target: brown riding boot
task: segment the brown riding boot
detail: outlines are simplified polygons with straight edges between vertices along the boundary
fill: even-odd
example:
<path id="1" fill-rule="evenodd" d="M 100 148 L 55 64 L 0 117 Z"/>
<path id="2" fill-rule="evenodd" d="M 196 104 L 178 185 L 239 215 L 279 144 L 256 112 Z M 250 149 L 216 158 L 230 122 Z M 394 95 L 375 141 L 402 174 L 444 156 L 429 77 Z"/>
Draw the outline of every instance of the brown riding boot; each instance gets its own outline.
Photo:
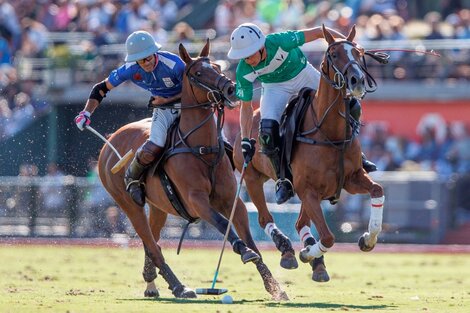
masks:
<path id="1" fill-rule="evenodd" d="M 145 204 L 145 194 L 144 185 L 142 181 L 141 181 L 144 175 L 145 170 L 156 160 L 158 160 L 163 155 L 164 148 L 158 146 L 152 142 L 147 140 L 138 150 L 133 160 L 129 166 L 126 171 L 124 180 L 126 187 L 126 191 L 128 192 L 135 203 L 143 207 Z"/>

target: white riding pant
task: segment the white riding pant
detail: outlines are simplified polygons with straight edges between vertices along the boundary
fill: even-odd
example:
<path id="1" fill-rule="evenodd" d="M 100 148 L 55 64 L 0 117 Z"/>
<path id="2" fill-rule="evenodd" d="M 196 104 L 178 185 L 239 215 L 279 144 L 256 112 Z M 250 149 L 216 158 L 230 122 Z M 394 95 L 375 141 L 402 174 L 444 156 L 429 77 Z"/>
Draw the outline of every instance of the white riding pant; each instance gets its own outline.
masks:
<path id="1" fill-rule="evenodd" d="M 169 128 L 176 119 L 180 114 L 181 110 L 168 109 L 164 109 L 154 108 L 153 111 L 151 127 L 150 133 L 149 140 L 160 147 L 164 147 L 166 142 L 167 134 Z"/>
<path id="2" fill-rule="evenodd" d="M 260 111 L 261 119 L 268 119 L 275 120 L 279 122 L 286 106 L 291 98 L 297 95 L 300 90 L 305 87 L 316 89 L 318 88 L 320 79 L 320 73 L 309 63 L 307 63 L 306 67 L 295 77 L 287 81 L 279 83 L 262 83 L 262 93 L 260 107 Z"/>
<path id="3" fill-rule="evenodd" d="M 163 109 L 154 108 L 153 113 L 150 133 L 149 140 L 160 147 L 164 147 L 166 142 L 168 129 L 180 114 L 182 110 L 167 109 L 163 110 Z M 224 141 L 228 142 L 223 130 L 222 131 L 222 136 Z M 214 113 L 214 119 L 216 122 L 217 118 Z"/>

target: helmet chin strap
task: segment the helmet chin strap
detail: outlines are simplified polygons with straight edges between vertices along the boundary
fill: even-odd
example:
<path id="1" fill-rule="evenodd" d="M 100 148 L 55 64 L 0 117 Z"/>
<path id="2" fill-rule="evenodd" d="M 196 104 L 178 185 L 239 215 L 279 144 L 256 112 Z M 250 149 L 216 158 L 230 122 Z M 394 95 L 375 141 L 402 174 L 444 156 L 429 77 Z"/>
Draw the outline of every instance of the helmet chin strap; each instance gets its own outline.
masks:
<path id="1" fill-rule="evenodd" d="M 155 70 L 155 68 L 156 68 L 159 61 L 157 54 L 158 53 L 154 53 L 155 63 L 153 70 Z"/>

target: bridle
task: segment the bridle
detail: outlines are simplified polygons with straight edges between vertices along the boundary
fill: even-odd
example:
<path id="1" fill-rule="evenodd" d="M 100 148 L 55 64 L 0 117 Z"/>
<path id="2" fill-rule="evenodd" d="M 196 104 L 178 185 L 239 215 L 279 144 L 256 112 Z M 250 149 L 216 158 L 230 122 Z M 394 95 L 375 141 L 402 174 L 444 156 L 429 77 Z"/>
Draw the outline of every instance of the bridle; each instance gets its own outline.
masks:
<path id="1" fill-rule="evenodd" d="M 214 70 L 215 70 L 212 66 L 210 59 L 208 57 L 204 57 L 199 59 L 188 66 L 189 67 L 185 70 L 185 74 L 188 78 L 191 85 L 192 94 L 193 100 L 197 103 L 197 100 L 194 95 L 194 91 L 193 87 L 196 87 L 207 90 L 207 102 L 202 103 L 198 103 L 201 106 L 209 105 L 213 105 L 220 106 L 226 99 L 223 92 L 224 88 L 232 82 L 222 73 L 218 71 L 218 76 L 216 81 L 212 85 L 200 79 L 203 73 L 197 70 L 194 75 L 191 71 L 192 67 L 196 64 L 202 62 L 209 65 Z"/>
<path id="2" fill-rule="evenodd" d="M 330 86 L 337 90 L 341 90 L 347 86 L 345 76 L 348 70 L 351 66 L 356 65 L 360 67 L 362 72 L 365 74 L 367 83 L 364 95 L 360 98 L 362 98 L 368 93 L 374 92 L 377 88 L 377 84 L 375 80 L 368 71 L 366 62 L 364 56 L 362 56 L 362 63 L 354 59 L 350 60 L 343 66 L 341 70 L 337 67 L 334 61 L 330 51 L 332 47 L 340 45 L 350 45 L 355 48 L 355 43 L 348 41 L 336 41 L 329 45 L 325 53 L 324 63 L 326 62 L 325 66 L 321 65 L 321 74 L 324 79 L 330 84 Z M 333 79 L 330 79 L 330 68 L 334 71 Z"/>
<path id="3" fill-rule="evenodd" d="M 193 104 L 191 105 L 183 105 L 178 103 L 176 108 L 175 104 L 162 105 L 158 108 L 185 109 L 194 109 L 199 108 L 212 110 L 212 112 L 193 128 L 184 135 L 179 127 L 175 134 L 178 138 L 174 140 L 171 148 L 165 154 L 166 159 L 176 154 L 183 153 L 191 153 L 211 168 L 211 172 L 215 172 L 212 169 L 219 163 L 223 156 L 224 150 L 223 138 L 221 134 L 224 122 L 224 110 L 226 98 L 223 91 L 226 86 L 232 82 L 222 73 L 213 67 L 208 57 L 201 57 L 188 65 L 184 72 L 190 84 L 190 92 Z M 211 120 L 217 111 L 217 134 L 218 142 L 217 146 L 199 146 L 191 147 L 187 142 L 187 138 L 199 129 L 205 124 Z M 193 67 L 201 62 L 205 63 L 201 67 L 209 66 L 212 70 L 217 72 L 218 78 L 212 83 L 203 79 L 204 75 L 204 71 L 194 71 Z M 196 96 L 196 88 L 205 90 L 207 101 L 199 102 Z M 202 157 L 209 154 L 217 154 L 216 158 L 211 161 L 208 161 Z"/>

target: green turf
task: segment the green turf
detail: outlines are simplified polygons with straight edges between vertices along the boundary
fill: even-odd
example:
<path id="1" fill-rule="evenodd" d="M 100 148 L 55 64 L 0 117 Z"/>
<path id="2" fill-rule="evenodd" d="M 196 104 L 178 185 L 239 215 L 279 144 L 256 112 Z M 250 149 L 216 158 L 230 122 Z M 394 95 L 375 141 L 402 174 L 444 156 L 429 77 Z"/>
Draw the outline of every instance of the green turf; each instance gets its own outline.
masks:
<path id="1" fill-rule="evenodd" d="M 87 312 L 221 312 L 330 312 L 334 311 L 377 312 L 470 312 L 470 255 L 420 254 L 350 253 L 328 252 L 327 264 L 332 280 L 327 283 L 316 283 L 311 280 L 311 272 L 308 265 L 301 264 L 297 270 L 280 269 L 278 253 L 273 251 L 263 253 L 266 262 L 291 299 L 287 302 L 273 302 L 265 291 L 255 268 L 252 264 L 243 265 L 238 257 L 228 248 L 225 253 L 216 287 L 227 288 L 234 299 L 234 305 L 220 304 L 221 296 L 200 296 L 194 300 L 176 300 L 160 277 L 157 283 L 161 295 L 160 299 L 150 299 L 142 297 L 145 286 L 141 275 L 143 260 L 142 249 L 96 248 L 53 246 L 0 246 L 0 312 Z M 182 282 L 192 288 L 210 287 L 219 254 L 218 250 L 200 250 L 184 249 L 178 257 L 173 249 L 165 249 L 164 253 L 170 265 Z"/>

